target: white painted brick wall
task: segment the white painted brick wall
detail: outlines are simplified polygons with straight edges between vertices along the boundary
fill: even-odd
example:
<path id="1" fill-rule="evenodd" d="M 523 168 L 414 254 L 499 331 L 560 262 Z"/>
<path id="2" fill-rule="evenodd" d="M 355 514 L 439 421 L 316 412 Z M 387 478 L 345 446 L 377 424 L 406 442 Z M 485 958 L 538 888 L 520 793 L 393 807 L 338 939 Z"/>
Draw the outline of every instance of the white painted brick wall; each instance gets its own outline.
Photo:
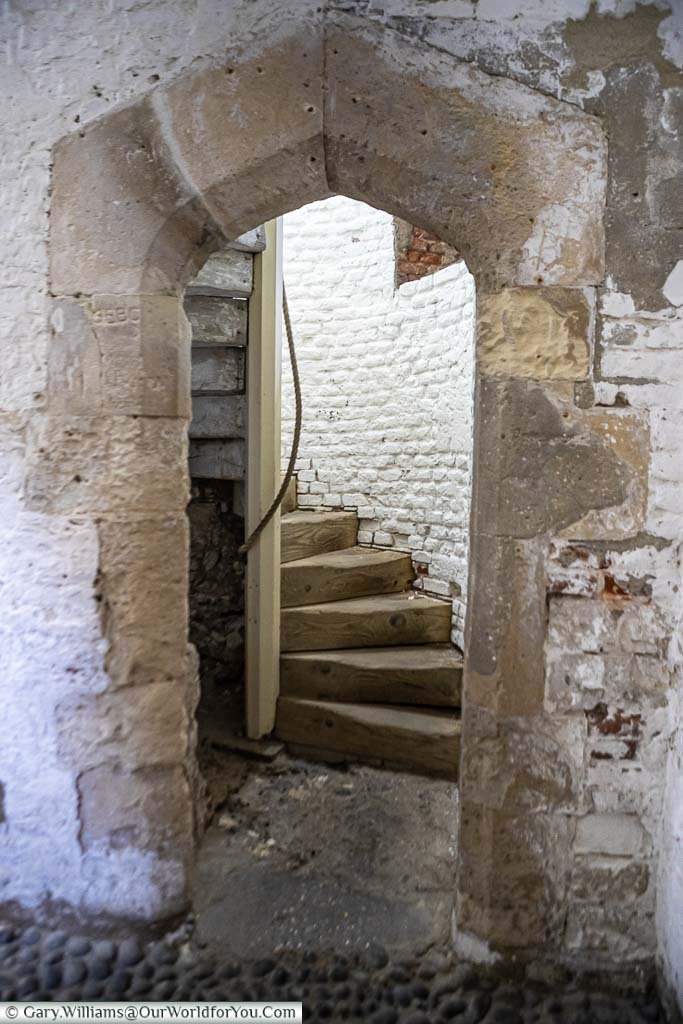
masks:
<path id="1" fill-rule="evenodd" d="M 474 283 L 463 262 L 395 290 L 393 217 L 364 204 L 338 195 L 286 215 L 284 223 L 284 269 L 302 382 L 304 418 L 299 457 L 312 468 L 300 472 L 299 503 L 306 507 L 359 509 L 362 542 L 410 551 L 421 571 L 415 585 L 436 595 L 454 598 L 454 639 L 461 644 L 466 590 L 472 439 L 474 304 Z M 285 351 L 283 374 L 283 460 L 288 459 L 294 424 L 294 406 L 290 367 Z"/>

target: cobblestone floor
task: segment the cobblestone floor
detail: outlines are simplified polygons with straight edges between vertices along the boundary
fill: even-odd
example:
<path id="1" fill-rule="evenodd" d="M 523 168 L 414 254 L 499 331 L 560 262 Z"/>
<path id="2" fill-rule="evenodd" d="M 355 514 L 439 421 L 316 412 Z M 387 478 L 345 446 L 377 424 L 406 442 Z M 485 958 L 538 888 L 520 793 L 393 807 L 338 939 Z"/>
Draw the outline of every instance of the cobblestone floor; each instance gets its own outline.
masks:
<path id="1" fill-rule="evenodd" d="M 118 941 L 43 930 L 34 926 L 22 929 L 0 925 L 0 999 L 4 1001 L 65 1000 L 303 1000 L 305 1022 L 363 1021 L 372 1024 L 429 1024 L 449 1021 L 464 1024 L 651 1024 L 666 1020 L 654 993 L 615 996 L 579 988 L 571 984 L 550 986 L 536 981 L 520 985 L 502 981 L 485 972 L 455 961 L 451 953 L 434 953 L 418 958 L 390 961 L 382 947 L 372 947 L 366 954 L 320 958 L 311 953 L 290 954 L 249 961 L 209 957 L 194 947 L 189 932 L 143 946 L 132 936 Z"/>

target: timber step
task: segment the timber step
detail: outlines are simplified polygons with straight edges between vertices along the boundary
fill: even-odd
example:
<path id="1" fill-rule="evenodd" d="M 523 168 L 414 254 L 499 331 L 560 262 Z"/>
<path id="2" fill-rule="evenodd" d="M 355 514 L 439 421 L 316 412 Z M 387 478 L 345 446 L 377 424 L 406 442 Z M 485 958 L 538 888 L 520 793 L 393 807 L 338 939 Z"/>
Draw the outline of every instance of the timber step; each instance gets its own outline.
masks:
<path id="1" fill-rule="evenodd" d="M 281 609 L 281 652 L 439 643 L 448 641 L 450 637 L 451 617 L 451 604 L 413 592 L 396 593 Z"/>
<path id="2" fill-rule="evenodd" d="M 380 762 L 390 767 L 436 775 L 455 780 L 458 776 L 461 723 L 452 713 L 351 703 L 339 703 L 305 700 L 281 697 L 278 701 L 275 731 L 278 738 L 289 744 L 296 745 L 303 754 L 307 746 L 312 750 L 339 753 L 366 761 Z"/>
<path id="3" fill-rule="evenodd" d="M 298 652 L 283 654 L 280 661 L 280 693 L 282 697 L 313 700 L 387 704 L 402 704 L 460 708 L 463 664 L 460 652 L 449 644 L 425 645 Z"/>
<path id="4" fill-rule="evenodd" d="M 349 598 L 404 591 L 410 586 L 414 577 L 411 557 L 407 553 L 356 546 L 291 561 L 281 567 L 281 607 L 287 607 L 337 601 Z"/>
<path id="5" fill-rule="evenodd" d="M 355 546 L 357 542 L 358 520 L 356 513 L 340 511 L 324 512 L 313 512 L 305 510 L 297 510 L 283 515 L 281 519 L 281 562 L 285 563 L 323 553 Z"/>

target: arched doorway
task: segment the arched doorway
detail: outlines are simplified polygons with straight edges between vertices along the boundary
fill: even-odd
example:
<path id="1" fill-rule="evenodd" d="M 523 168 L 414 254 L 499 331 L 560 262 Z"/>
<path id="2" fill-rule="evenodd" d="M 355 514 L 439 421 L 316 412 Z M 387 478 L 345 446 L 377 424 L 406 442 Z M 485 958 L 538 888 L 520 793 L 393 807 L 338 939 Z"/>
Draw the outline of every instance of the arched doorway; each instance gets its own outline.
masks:
<path id="1" fill-rule="evenodd" d="M 475 427 L 474 498 L 463 743 L 458 930 L 495 950 L 559 948 L 563 942 L 561 906 L 573 814 L 579 813 L 571 721 L 545 709 L 543 655 L 546 619 L 545 555 L 551 536 L 623 503 L 636 475 L 632 456 L 605 447 L 604 416 L 575 406 L 572 388 L 589 374 L 592 289 L 603 276 L 602 196 L 605 143 L 597 120 L 557 101 L 342 14 L 329 14 L 314 22 L 291 23 L 255 53 L 233 50 L 222 66 L 204 66 L 61 142 L 55 152 L 50 254 L 53 292 L 66 328 L 52 368 L 49 404 L 40 424 L 53 440 L 34 453 L 32 500 L 57 515 L 80 512 L 97 519 L 101 569 L 96 585 L 107 649 L 103 659 L 115 715 L 137 707 L 123 740 L 113 739 L 104 761 L 76 745 L 72 756 L 81 795 L 73 830 L 80 836 L 85 875 L 94 869 L 110 878 L 115 905 L 103 891 L 96 909 L 158 918 L 183 906 L 192 845 L 194 664 L 186 643 L 186 435 L 189 353 L 180 291 L 209 253 L 231 238 L 301 204 L 336 193 L 363 200 L 429 229 L 460 247 L 477 281 L 479 300 L 477 415 Z M 96 735 L 106 711 L 101 699 L 83 698 L 82 732 Z M 97 458 L 97 474 L 74 474 L 63 448 L 77 444 L 80 459 Z M 118 890 L 132 857 L 138 867 L 124 897 Z M 106 794 L 107 814 L 97 812 Z"/>

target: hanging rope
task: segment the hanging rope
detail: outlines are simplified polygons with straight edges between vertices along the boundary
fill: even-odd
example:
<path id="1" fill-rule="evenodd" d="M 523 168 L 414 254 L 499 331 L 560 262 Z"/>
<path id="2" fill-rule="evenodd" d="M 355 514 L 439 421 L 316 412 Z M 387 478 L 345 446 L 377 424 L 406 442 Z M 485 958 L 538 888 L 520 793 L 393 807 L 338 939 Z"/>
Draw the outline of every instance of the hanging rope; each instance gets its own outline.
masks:
<path id="1" fill-rule="evenodd" d="M 293 476 L 299 445 L 302 423 L 302 405 L 300 381 L 286 292 L 283 283 L 283 308 L 286 332 L 294 389 L 296 409 L 295 426 L 290 457 L 287 469 L 280 488 L 271 505 L 257 526 L 239 549 L 240 554 L 246 554 L 257 540 L 272 518 L 284 499 L 289 484 Z"/>

